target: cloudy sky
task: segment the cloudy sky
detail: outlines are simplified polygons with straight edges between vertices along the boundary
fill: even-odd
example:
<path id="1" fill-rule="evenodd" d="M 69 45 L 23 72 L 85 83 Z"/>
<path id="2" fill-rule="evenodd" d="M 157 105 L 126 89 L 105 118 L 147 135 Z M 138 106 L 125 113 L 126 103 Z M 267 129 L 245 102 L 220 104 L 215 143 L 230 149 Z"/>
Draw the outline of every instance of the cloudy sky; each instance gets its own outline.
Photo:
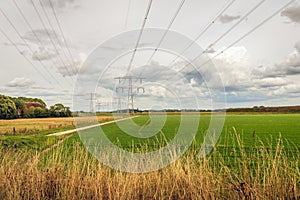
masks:
<path id="1" fill-rule="evenodd" d="M 153 0 L 150 8 L 148 0 L 28 0 L 23 1 L 11 0 L 1 0 L 0 5 L 0 69 L 0 93 L 11 96 L 25 96 L 43 98 L 48 105 L 60 102 L 72 107 L 74 90 L 76 95 L 80 92 L 86 101 L 85 109 L 89 108 L 90 92 L 96 93 L 93 98 L 96 103 L 104 109 L 109 106 L 111 99 L 115 97 L 114 91 L 118 88 L 127 95 L 126 80 L 119 83 L 115 77 L 122 77 L 129 74 L 146 78 L 141 82 L 134 80 L 134 90 L 142 86 L 146 92 L 135 97 L 135 107 L 148 108 L 172 107 L 193 108 L 194 103 L 186 101 L 184 106 L 173 97 L 180 93 L 186 99 L 194 97 L 198 98 L 198 108 L 210 108 L 211 94 L 215 83 L 224 86 L 228 107 L 242 107 L 258 105 L 300 105 L 300 1 L 295 1 L 282 10 L 277 11 L 291 1 L 283 0 L 235 0 L 200 1 L 196 0 Z M 153 40 L 142 33 L 139 43 L 137 34 L 127 36 L 138 44 L 138 51 L 132 56 L 135 45 L 129 46 L 130 42 L 116 40 L 119 36 L 142 27 L 144 21 L 146 28 L 168 29 L 172 32 L 180 34 L 199 45 L 204 51 L 189 50 L 186 43 L 177 41 L 170 33 L 153 36 Z M 196 55 L 204 54 L 195 67 L 201 75 L 199 76 L 187 68 L 180 70 L 187 65 L 187 60 L 171 53 L 173 47 L 167 51 L 157 51 L 152 57 L 154 49 L 158 46 L 161 37 L 161 46 L 172 43 L 175 49 L 181 47 L 183 52 L 189 51 Z M 111 64 L 103 66 L 104 60 L 122 48 L 129 50 L 127 54 L 111 60 Z M 89 82 L 97 88 L 87 88 L 75 89 L 83 82 Z M 206 67 L 200 64 L 208 58 L 211 62 Z M 147 20 L 144 19 L 148 8 Z M 99 47 L 107 50 L 100 52 Z M 148 50 L 141 47 L 153 47 Z M 130 73 L 127 66 L 132 66 Z M 274 17 L 267 19 L 275 13 Z M 244 38 L 236 43 L 239 38 Z M 256 27 L 255 31 L 249 32 Z"/>

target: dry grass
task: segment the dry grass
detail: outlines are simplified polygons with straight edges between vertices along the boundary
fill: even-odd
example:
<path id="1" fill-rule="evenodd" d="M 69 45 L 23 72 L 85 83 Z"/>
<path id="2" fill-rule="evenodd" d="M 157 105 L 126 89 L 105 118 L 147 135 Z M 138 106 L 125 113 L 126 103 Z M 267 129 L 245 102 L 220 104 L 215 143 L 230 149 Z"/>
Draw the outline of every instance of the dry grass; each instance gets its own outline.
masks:
<path id="1" fill-rule="evenodd" d="M 232 151 L 233 155 L 230 163 L 226 162 L 227 157 L 215 151 L 211 156 L 203 159 L 198 158 L 192 153 L 177 161 L 166 168 L 158 171 L 142 174 L 134 174 L 119 172 L 104 166 L 91 157 L 86 150 L 77 143 L 58 149 L 42 159 L 38 157 L 28 160 L 18 154 L 13 156 L 8 152 L 0 152 L 1 157 L 0 164 L 0 199 L 120 199 L 300 199 L 300 193 L 299 186 L 300 182 L 299 161 L 297 157 L 288 157 L 280 140 L 274 151 L 270 151 L 266 148 L 257 148 L 249 154 L 243 151 L 242 144 L 238 143 Z"/>
<path id="2" fill-rule="evenodd" d="M 42 118 L 24 119 L 4 120 L 0 120 L 0 135 L 24 134 L 28 134 L 37 133 L 41 131 L 46 130 L 60 128 L 73 128 L 74 126 L 74 118 L 70 117 L 71 118 Z M 98 116 L 98 120 L 101 122 L 102 121 L 106 121 L 111 120 L 114 118 L 111 116 Z"/>

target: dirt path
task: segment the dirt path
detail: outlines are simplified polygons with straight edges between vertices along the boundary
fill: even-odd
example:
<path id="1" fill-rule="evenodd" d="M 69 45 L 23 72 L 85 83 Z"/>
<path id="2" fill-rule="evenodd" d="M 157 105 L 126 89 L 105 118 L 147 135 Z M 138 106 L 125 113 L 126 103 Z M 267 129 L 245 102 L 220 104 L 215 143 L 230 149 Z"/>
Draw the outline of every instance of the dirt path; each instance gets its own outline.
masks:
<path id="1" fill-rule="evenodd" d="M 124 118 L 112 121 L 104 122 L 99 124 L 83 127 L 79 128 L 66 131 L 60 132 L 55 133 L 47 135 L 48 136 L 60 136 L 62 135 L 74 133 L 78 131 L 88 130 L 89 129 L 101 126 L 113 123 L 126 120 L 131 119 L 138 117 L 140 116 L 134 116 L 132 117 Z"/>
<path id="2" fill-rule="evenodd" d="M 51 150 L 63 143 L 63 142 L 75 134 L 71 134 L 69 135 L 64 138 L 60 140 L 56 143 L 49 147 L 38 153 L 37 156 L 38 157 L 43 154 L 46 153 Z"/>
<path id="3" fill-rule="evenodd" d="M 61 144 L 66 140 L 72 136 L 78 131 L 86 130 L 89 129 L 113 123 L 120 121 L 122 121 L 135 118 L 140 116 L 132 116 L 134 117 L 130 117 L 116 120 L 107 122 L 105 122 L 95 125 L 84 127 L 83 127 L 76 129 L 60 132 L 55 133 L 47 135 L 48 136 L 59 136 L 69 134 L 71 134 L 60 140 L 55 144 L 45 149 L 39 153 L 38 153 L 37 157 L 38 157 L 43 154 L 53 149 Z"/>

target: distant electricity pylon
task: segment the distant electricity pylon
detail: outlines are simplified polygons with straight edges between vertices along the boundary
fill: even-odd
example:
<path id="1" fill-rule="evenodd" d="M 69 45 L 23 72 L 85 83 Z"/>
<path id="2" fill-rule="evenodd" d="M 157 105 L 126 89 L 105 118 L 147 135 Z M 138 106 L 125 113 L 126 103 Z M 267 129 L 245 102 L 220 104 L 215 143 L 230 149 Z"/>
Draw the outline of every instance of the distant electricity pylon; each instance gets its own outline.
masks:
<path id="1" fill-rule="evenodd" d="M 121 86 L 117 87 L 116 89 L 116 93 L 119 94 L 120 94 L 121 91 L 122 96 L 127 88 L 127 100 L 128 108 L 129 112 L 134 112 L 134 98 L 133 89 L 134 89 L 133 85 L 133 81 L 135 80 L 140 82 L 141 85 L 142 83 L 145 78 L 134 76 L 126 76 L 122 77 L 116 77 L 115 79 L 119 80 L 119 85 L 120 85 L 122 80 L 126 86 L 127 81 L 128 83 L 128 87 L 124 86 Z M 122 97 L 118 96 L 118 112 L 120 112 L 121 108 L 121 98 Z M 143 94 L 145 92 L 145 89 L 142 87 L 136 87 L 137 93 L 139 93 L 142 91 Z"/>
<path id="2" fill-rule="evenodd" d="M 90 113 L 94 113 L 94 99 L 95 93 L 91 92 L 90 95 Z"/>

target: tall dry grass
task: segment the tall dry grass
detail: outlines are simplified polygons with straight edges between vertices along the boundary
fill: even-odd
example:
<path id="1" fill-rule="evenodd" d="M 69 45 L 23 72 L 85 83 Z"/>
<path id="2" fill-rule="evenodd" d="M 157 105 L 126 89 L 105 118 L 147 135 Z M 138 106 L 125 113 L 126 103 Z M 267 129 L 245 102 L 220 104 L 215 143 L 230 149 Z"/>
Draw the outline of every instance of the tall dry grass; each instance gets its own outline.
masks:
<path id="1" fill-rule="evenodd" d="M 104 166 L 89 155 L 87 151 L 77 143 L 58 148 L 43 157 L 25 158 L 23 154 L 13 154 L 9 151 L 1 151 L 0 172 L 0 199 L 121 199 L 300 199 L 300 176 L 298 154 L 289 155 L 289 146 L 285 146 L 279 138 L 277 145 L 270 149 L 268 144 L 261 143 L 250 151 L 246 151 L 240 139 L 236 137 L 236 144 L 221 154 L 217 149 L 208 157 L 201 159 L 192 152 L 187 154 L 182 158 L 164 169 L 149 173 L 141 174 L 133 174 L 116 171 Z"/>

